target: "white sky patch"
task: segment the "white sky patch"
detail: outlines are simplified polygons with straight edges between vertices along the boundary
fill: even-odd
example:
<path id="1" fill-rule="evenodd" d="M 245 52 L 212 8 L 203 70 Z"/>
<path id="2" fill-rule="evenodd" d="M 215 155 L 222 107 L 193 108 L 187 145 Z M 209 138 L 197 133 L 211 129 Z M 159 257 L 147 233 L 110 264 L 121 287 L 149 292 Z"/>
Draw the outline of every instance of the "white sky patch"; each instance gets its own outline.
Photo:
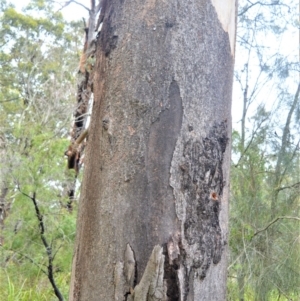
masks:
<path id="1" fill-rule="evenodd" d="M 63 16 L 67 21 L 81 20 L 83 18 L 88 19 L 88 12 L 86 9 L 79 5 L 77 3 L 80 3 L 84 5 L 88 8 L 90 8 L 90 1 L 88 0 L 77 0 L 76 3 L 73 2 L 61 9 Z M 17 0 L 11 0 L 10 2 L 15 6 L 18 11 L 21 11 L 25 6 L 29 4 L 30 0 L 21 0 L 23 1 Z M 66 1 L 59 1 L 57 5 L 57 10 L 58 10 L 62 7 L 65 2 Z M 37 11 L 37 15 L 38 17 L 38 13 Z"/>
<path id="2" fill-rule="evenodd" d="M 211 0 L 214 7 L 215 7 L 219 20 L 222 25 L 223 29 L 228 33 L 229 37 L 231 50 L 231 54 L 234 55 L 235 43 L 235 34 L 236 26 L 235 22 L 236 18 L 236 0 Z"/>

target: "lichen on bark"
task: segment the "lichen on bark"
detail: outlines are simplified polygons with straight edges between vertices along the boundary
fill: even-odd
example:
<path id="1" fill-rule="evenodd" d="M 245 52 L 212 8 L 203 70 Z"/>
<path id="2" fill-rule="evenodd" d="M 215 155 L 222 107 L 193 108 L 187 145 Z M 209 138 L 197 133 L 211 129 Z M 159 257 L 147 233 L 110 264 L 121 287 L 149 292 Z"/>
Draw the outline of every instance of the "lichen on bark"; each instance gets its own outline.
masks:
<path id="1" fill-rule="evenodd" d="M 193 127 L 188 127 L 188 132 L 182 139 L 182 147 L 176 155 L 178 157 L 173 161 L 178 163 L 176 178 L 171 176 L 171 184 L 174 189 L 174 194 L 176 198 L 176 210 L 177 216 L 181 222 L 181 235 L 177 242 L 180 251 L 178 256 L 180 267 L 177 272 L 177 281 L 179 281 L 181 300 L 187 300 L 187 296 L 192 294 L 194 279 L 202 280 L 207 276 L 207 272 L 212 264 L 218 264 L 221 259 L 223 250 L 226 243 L 226 233 L 222 233 L 219 219 L 219 215 L 222 205 L 223 190 L 225 183 L 223 173 L 223 163 L 224 155 L 228 142 L 228 136 L 227 121 L 216 122 L 207 130 L 207 134 L 202 136 L 196 135 L 193 131 Z M 170 172 L 174 173 L 175 167 Z"/>

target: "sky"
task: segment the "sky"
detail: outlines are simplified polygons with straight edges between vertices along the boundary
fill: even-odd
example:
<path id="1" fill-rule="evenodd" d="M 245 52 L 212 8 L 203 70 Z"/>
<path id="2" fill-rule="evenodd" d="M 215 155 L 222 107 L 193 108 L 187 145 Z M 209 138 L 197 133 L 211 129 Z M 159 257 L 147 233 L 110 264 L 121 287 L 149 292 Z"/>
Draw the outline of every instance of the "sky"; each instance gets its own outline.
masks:
<path id="1" fill-rule="evenodd" d="M 83 18 L 87 18 L 88 16 L 88 12 L 81 6 L 75 3 L 70 3 L 68 6 L 64 7 L 61 11 L 65 19 L 69 21 L 75 20 L 79 20 Z M 7 0 L 12 3 L 13 3 L 18 10 L 20 10 L 30 2 L 29 0 Z M 89 8 L 90 4 L 90 0 L 76 0 L 76 2 L 81 3 Z M 64 3 L 68 1 L 66 1 L 55 1 L 57 2 Z"/>
<path id="2" fill-rule="evenodd" d="M 84 18 L 88 19 L 88 13 L 86 9 L 79 5 L 74 3 L 72 3 L 63 9 L 62 8 L 62 12 L 65 18 L 69 21 L 76 19 L 76 20 Z M 89 8 L 90 6 L 90 0 L 77 0 L 77 2 L 81 3 L 87 7 Z"/>

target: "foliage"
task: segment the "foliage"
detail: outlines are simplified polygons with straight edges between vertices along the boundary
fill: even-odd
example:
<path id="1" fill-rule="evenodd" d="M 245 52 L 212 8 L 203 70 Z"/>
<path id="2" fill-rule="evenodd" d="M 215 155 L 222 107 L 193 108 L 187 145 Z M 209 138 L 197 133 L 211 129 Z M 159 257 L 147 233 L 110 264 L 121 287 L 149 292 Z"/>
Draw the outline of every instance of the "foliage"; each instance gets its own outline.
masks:
<path id="1" fill-rule="evenodd" d="M 47 271 L 48 257 L 46 250 L 42 243 L 39 223 L 31 197 L 35 193 L 38 206 L 41 212 L 45 226 L 45 235 L 54 255 L 54 270 L 58 285 L 66 296 L 69 282 L 71 258 L 75 229 L 75 215 L 68 213 L 65 207 L 67 201 L 65 192 L 68 178 L 65 159 L 63 155 L 69 143 L 67 139 L 76 87 L 76 71 L 79 59 L 79 23 L 75 22 L 67 23 L 50 1 L 34 0 L 21 12 L 17 11 L 12 4 L 2 1 L 0 16 L 0 113 L 1 127 L 0 131 L 1 147 L 0 151 L 2 156 L 0 187 L 2 191 L 7 191 L 3 200 L 6 213 L 6 218 L 0 234 L 2 242 L 0 264 L 6 272 L 0 279 L 0 290 L 5 300 L 56 300 L 49 282 L 42 270 Z"/>
<path id="2" fill-rule="evenodd" d="M 299 108 L 299 67 L 297 55 L 290 50 L 286 53 L 281 42 L 296 29 L 294 20 L 299 16 L 292 16 L 290 12 L 297 11 L 294 7 L 296 3 L 292 1 L 284 2 L 280 1 L 260 2 L 240 1 L 237 42 L 237 55 L 235 96 L 241 103 L 236 105 L 241 107 L 240 129 L 236 129 L 233 134 L 233 145 L 231 177 L 231 186 L 230 237 L 231 255 L 228 284 L 228 300 L 299 300 L 299 277 L 300 266 L 299 247 L 299 200 L 300 176 L 299 164 L 300 160 L 299 145 L 299 117 L 296 112 Z M 272 44 L 272 48 L 261 41 L 265 40 Z M 289 14 L 291 18 L 285 18 Z"/>

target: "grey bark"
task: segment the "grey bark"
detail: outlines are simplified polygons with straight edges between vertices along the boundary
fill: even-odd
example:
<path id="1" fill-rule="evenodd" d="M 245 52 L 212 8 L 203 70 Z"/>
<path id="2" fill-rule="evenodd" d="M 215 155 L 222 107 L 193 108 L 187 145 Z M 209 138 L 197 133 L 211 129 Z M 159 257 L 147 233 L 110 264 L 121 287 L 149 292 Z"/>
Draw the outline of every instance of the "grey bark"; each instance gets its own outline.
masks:
<path id="1" fill-rule="evenodd" d="M 128 1 L 113 0 L 106 3 L 102 28 L 97 43 L 94 82 L 94 105 L 92 114 L 78 218 L 77 233 L 69 300 L 133 300 L 137 301 L 172 300 L 190 301 L 195 300 L 225 300 L 227 256 L 228 211 L 231 117 L 231 93 L 234 61 L 228 33 L 224 31 L 215 9 L 210 0 L 194 1 Z"/>

